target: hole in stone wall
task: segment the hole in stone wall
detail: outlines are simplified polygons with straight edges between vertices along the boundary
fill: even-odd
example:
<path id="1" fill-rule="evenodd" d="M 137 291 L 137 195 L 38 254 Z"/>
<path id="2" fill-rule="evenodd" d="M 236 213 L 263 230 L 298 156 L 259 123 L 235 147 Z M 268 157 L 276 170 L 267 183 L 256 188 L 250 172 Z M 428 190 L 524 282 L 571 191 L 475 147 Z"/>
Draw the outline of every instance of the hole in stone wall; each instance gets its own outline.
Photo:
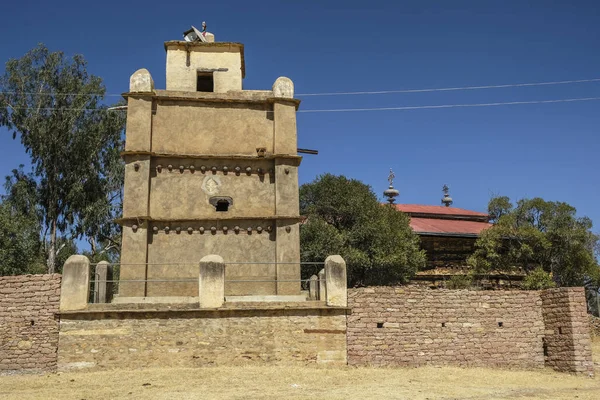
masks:
<path id="1" fill-rule="evenodd" d="M 225 200 L 221 200 L 217 202 L 216 209 L 217 212 L 228 212 L 229 202 Z"/>
<path id="2" fill-rule="evenodd" d="M 498 327 L 503 327 L 503 322 L 498 322 Z"/>
<path id="3" fill-rule="evenodd" d="M 219 212 L 227 212 L 229 207 L 229 206 L 233 205 L 233 199 L 230 197 L 226 197 L 228 196 L 223 197 L 215 196 L 217 197 L 212 197 L 209 199 L 209 203 L 214 206 L 216 211 Z"/>
<path id="4" fill-rule="evenodd" d="M 547 343 L 544 342 L 543 345 L 543 351 L 544 357 L 548 357 L 548 348 Z"/>
<path id="5" fill-rule="evenodd" d="M 558 327 L 558 332 L 559 334 L 563 334 L 562 329 L 562 327 Z"/>
<path id="6" fill-rule="evenodd" d="M 33 320 L 30 321 L 31 326 L 34 326 L 35 325 L 35 321 Z"/>
<path id="7" fill-rule="evenodd" d="M 377 328 L 383 328 L 384 323 L 382 322 L 378 322 L 377 324 Z"/>
<path id="8" fill-rule="evenodd" d="M 446 327 L 446 323 L 444 322 L 442 322 L 441 325 L 442 327 Z"/>

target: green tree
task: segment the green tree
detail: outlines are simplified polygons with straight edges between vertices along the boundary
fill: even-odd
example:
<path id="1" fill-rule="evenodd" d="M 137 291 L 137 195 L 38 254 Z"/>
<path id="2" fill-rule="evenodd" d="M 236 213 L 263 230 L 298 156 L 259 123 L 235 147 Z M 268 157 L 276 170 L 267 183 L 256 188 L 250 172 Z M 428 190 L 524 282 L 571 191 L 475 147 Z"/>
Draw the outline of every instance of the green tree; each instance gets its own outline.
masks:
<path id="1" fill-rule="evenodd" d="M 21 165 L 20 169 L 12 171 L 12 176 L 7 177 L 5 184 L 6 195 L 2 196 L 0 206 L 0 275 L 14 275 L 30 273 L 42 273 L 44 269 L 44 261 L 40 236 L 41 227 L 38 213 L 36 185 L 31 176 L 24 173 Z"/>
<path id="2" fill-rule="evenodd" d="M 419 239 L 410 228 L 408 216 L 392 207 L 382 205 L 369 186 L 357 180 L 326 174 L 319 177 L 313 182 L 302 185 L 300 189 L 300 211 L 307 219 L 301 227 L 301 261 L 323 261 L 328 255 L 340 254 L 347 262 L 349 286 L 390 284 L 406 282 L 425 262 L 425 255 L 419 246 Z"/>
<path id="3" fill-rule="evenodd" d="M 575 208 L 566 203 L 547 201 L 540 198 L 518 200 L 516 207 L 511 204 L 506 197 L 491 199 L 489 209 L 496 223 L 493 227 L 484 231 L 476 242 L 476 250 L 469 260 L 469 264 L 473 266 L 477 273 L 484 274 L 492 270 L 510 271 L 520 267 L 528 273 L 536 273 L 529 279 L 533 282 L 541 279 L 538 267 L 550 275 L 557 286 L 575 286 L 588 285 L 599 281 L 600 271 L 594 253 L 598 245 L 599 237 L 591 232 L 592 222 L 588 217 L 577 217 Z"/>
<path id="4" fill-rule="evenodd" d="M 18 136 L 31 158 L 37 188 L 42 237 L 48 273 L 55 271 L 61 247 L 73 239 L 85 236 L 89 239 L 107 242 L 115 233 L 107 224 L 115 214 L 114 186 L 118 173 L 114 171 L 119 162 L 116 157 L 121 144 L 125 115 L 117 112 L 107 112 L 107 106 L 101 104 L 105 91 L 101 79 L 87 72 L 86 63 L 80 54 L 67 59 L 62 52 L 51 52 L 41 44 L 20 58 L 10 60 L 6 63 L 5 74 L 0 79 L 0 126 L 6 126 L 12 133 L 14 138 Z"/>

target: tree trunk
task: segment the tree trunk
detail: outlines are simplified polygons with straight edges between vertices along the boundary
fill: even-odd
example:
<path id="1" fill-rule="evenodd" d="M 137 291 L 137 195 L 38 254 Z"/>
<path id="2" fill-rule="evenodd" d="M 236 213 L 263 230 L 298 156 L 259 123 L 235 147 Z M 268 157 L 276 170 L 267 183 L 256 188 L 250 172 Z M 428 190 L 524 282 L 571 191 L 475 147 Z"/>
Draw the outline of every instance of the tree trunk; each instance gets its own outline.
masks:
<path id="1" fill-rule="evenodd" d="M 56 246 L 56 222 L 57 221 L 53 220 L 51 229 L 50 238 L 50 242 L 47 257 L 47 264 L 48 274 L 53 274 L 55 271 Z"/>
<path id="2" fill-rule="evenodd" d="M 94 238 L 91 238 L 89 241 L 91 249 L 92 257 L 94 257 L 96 255 L 97 251 L 96 242 Z"/>

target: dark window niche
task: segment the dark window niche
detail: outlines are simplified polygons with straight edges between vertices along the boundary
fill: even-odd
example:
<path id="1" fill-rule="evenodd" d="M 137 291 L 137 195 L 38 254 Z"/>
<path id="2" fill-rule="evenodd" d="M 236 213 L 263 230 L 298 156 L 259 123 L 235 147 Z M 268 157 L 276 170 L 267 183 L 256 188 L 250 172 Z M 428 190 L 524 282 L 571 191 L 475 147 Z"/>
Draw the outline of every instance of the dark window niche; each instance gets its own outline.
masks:
<path id="1" fill-rule="evenodd" d="M 503 322 L 498 322 L 498 327 L 503 327 Z"/>
<path id="2" fill-rule="evenodd" d="M 227 212 L 229 207 L 229 202 L 225 200 L 221 200 L 217 202 L 216 209 L 217 212 Z"/>
<path id="3" fill-rule="evenodd" d="M 231 197 L 212 197 L 209 199 L 209 203 L 214 206 L 216 211 L 219 212 L 227 212 L 230 206 L 233 205 L 233 201 Z"/>
<path id="4" fill-rule="evenodd" d="M 213 73 L 211 72 L 209 73 L 198 73 L 197 78 L 197 91 L 200 92 L 214 92 L 214 84 Z"/>
<path id="5" fill-rule="evenodd" d="M 441 325 L 441 327 L 446 327 L 446 323 L 444 322 L 442 322 Z"/>
<path id="6" fill-rule="evenodd" d="M 377 328 L 382 328 L 384 327 L 384 323 L 382 322 L 378 322 L 377 324 Z"/>

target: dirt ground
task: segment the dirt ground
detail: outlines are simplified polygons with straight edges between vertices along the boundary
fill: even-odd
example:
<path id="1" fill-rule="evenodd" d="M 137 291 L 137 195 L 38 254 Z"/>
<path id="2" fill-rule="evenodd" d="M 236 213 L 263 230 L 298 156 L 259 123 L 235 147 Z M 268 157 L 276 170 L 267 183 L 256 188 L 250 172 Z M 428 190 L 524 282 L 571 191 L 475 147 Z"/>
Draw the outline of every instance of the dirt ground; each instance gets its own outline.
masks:
<path id="1" fill-rule="evenodd" d="M 0 399 L 77 399 L 248 399 L 413 399 L 417 400 L 436 399 L 600 399 L 600 338 L 595 338 L 594 348 L 597 375 L 595 379 L 556 373 L 546 369 L 538 371 L 512 371 L 477 368 L 429 367 L 405 369 L 369 368 L 263 367 L 217 367 L 194 369 L 188 368 L 62 373 L 43 375 L 0 376 Z"/>

